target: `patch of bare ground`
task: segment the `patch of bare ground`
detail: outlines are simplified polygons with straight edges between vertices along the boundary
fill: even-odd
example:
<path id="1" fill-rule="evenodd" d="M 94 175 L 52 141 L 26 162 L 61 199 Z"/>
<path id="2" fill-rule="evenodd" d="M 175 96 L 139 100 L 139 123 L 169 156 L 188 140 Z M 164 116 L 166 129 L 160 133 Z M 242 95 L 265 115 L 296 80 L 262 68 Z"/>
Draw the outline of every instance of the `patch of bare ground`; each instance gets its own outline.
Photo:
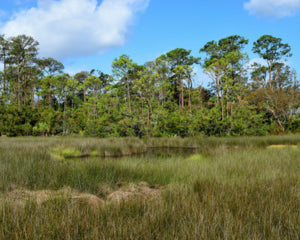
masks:
<path id="1" fill-rule="evenodd" d="M 141 182 L 136 184 L 132 183 L 128 185 L 116 188 L 110 188 L 105 185 L 99 184 L 103 194 L 96 195 L 87 193 L 83 193 L 68 187 L 57 190 L 46 190 L 32 191 L 24 189 L 15 189 L 7 193 L 2 196 L 2 201 L 12 204 L 16 207 L 24 207 L 28 201 L 36 202 L 37 205 L 40 205 L 50 200 L 61 199 L 69 199 L 74 204 L 84 204 L 94 209 L 104 207 L 110 203 L 117 204 L 121 202 L 135 200 L 142 200 L 144 201 L 159 197 L 162 189 L 162 187 L 155 185 L 150 185 L 145 182 Z"/>

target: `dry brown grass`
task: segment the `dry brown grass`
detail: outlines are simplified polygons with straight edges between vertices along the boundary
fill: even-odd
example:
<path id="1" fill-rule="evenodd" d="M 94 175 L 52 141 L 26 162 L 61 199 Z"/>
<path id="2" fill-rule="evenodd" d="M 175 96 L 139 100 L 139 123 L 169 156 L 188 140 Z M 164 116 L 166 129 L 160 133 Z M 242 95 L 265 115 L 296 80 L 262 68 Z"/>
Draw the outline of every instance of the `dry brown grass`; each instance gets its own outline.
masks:
<path id="1" fill-rule="evenodd" d="M 77 204 L 86 204 L 90 207 L 97 209 L 101 207 L 104 207 L 112 203 L 114 204 L 129 201 L 143 200 L 144 201 L 159 197 L 163 188 L 157 185 L 151 186 L 146 182 L 141 182 L 139 183 L 131 183 L 116 189 L 111 188 L 107 188 L 104 183 L 98 185 L 105 185 L 101 187 L 102 191 L 106 188 L 106 192 L 101 196 L 99 196 L 92 194 L 80 192 L 76 190 L 69 187 L 56 190 L 41 190 L 35 191 L 24 189 L 15 189 L 4 194 L 0 200 L 1 202 L 5 202 L 18 208 L 24 208 L 27 202 L 34 202 L 39 206 L 44 203 L 51 200 L 60 199 L 69 199 L 72 203 Z"/>
<path id="2" fill-rule="evenodd" d="M 275 148 L 275 149 L 278 148 L 276 149 L 280 148 L 278 149 L 283 148 L 298 148 L 298 146 L 296 145 L 286 145 L 278 144 L 276 145 L 270 145 L 266 147 L 268 148 L 272 148 L 270 149 Z"/>

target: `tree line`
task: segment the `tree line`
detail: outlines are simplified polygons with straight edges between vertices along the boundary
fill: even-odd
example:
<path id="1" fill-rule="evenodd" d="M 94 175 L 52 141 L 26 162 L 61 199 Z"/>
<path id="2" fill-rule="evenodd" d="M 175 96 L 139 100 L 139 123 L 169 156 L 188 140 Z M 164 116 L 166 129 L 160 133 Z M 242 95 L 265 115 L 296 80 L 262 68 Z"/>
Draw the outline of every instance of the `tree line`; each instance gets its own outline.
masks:
<path id="1" fill-rule="evenodd" d="M 300 86 L 296 71 L 289 66 L 285 60 L 291 56 L 291 47 L 280 39 L 266 34 L 253 43 L 252 51 L 267 64 L 254 63 L 249 66 L 249 58 L 244 48 L 250 42 L 242 36 L 234 35 L 215 41 L 208 42 L 198 50 L 201 57 L 192 56 L 191 51 L 181 48 L 174 49 L 140 66 L 127 55 L 121 55 L 112 62 L 112 74 L 105 73 L 100 70 L 82 71 L 72 76 L 64 72 L 64 67 L 62 63 L 52 58 L 38 58 L 39 43 L 30 36 L 22 35 L 10 38 L 0 35 L 0 61 L 2 65 L 0 76 L 0 135 L 14 136 L 27 135 L 60 135 L 79 134 L 88 136 L 109 137 L 136 136 L 140 137 L 179 136 L 183 137 L 200 135 L 213 136 L 228 136 L 279 134 L 285 132 L 300 132 Z M 211 80 L 209 86 L 205 87 L 195 81 L 195 67 L 200 65 Z"/>

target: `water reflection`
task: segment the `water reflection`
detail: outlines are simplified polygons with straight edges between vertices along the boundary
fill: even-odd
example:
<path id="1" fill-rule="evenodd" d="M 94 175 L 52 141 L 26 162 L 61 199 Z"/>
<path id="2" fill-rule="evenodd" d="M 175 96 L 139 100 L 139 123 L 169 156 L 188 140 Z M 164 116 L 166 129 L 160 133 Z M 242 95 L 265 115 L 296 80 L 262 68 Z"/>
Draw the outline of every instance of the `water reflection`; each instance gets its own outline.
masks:
<path id="1" fill-rule="evenodd" d="M 169 158 L 174 157 L 186 158 L 198 153 L 200 153 L 200 149 L 194 148 L 178 148 L 158 147 L 154 147 L 152 148 L 147 148 L 145 152 L 131 155 L 117 156 L 87 156 L 79 158 L 70 158 L 69 160 L 77 161 L 78 160 L 82 160 L 101 159 L 105 160 L 112 159 L 122 159 L 126 158 L 137 159 L 143 159 L 148 160 L 153 159 L 151 160 L 160 159 L 165 159 Z"/>
<path id="2" fill-rule="evenodd" d="M 160 147 L 157 147 L 153 148 L 148 148 L 146 152 L 142 154 L 141 155 L 145 157 L 152 157 L 167 158 L 175 156 L 180 157 L 188 157 L 194 154 L 196 154 L 200 152 L 200 149 L 194 148 L 167 148 L 163 147 L 159 148 Z"/>

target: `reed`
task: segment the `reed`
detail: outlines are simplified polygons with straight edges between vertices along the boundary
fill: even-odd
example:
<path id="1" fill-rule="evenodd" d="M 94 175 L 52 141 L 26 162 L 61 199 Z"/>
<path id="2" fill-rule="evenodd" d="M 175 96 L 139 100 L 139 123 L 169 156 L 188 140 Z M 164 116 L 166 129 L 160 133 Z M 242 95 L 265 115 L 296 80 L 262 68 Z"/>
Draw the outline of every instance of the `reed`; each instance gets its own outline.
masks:
<path id="1" fill-rule="evenodd" d="M 300 226 L 299 222 L 300 210 L 300 136 L 282 136 L 280 137 L 248 138 L 227 138 L 157 139 L 142 140 L 134 139 L 51 138 L 0 138 L 0 239 L 292 239 L 300 239 Z M 135 152 L 134 148 L 143 149 L 147 147 L 155 152 L 153 146 L 199 148 L 198 152 L 192 151 L 190 156 L 163 154 L 125 156 L 120 158 L 107 158 L 91 157 L 58 159 L 52 155 L 54 148 L 77 150 L 81 154 L 97 155 L 102 151 L 115 151 L 124 155 Z M 295 145 L 291 147 L 267 147 L 267 145 L 281 145 Z M 111 196 L 120 195 L 120 201 L 113 201 Z M 38 201 L 38 197 L 44 192 L 44 201 Z M 34 196 L 28 198 L 25 193 Z"/>

